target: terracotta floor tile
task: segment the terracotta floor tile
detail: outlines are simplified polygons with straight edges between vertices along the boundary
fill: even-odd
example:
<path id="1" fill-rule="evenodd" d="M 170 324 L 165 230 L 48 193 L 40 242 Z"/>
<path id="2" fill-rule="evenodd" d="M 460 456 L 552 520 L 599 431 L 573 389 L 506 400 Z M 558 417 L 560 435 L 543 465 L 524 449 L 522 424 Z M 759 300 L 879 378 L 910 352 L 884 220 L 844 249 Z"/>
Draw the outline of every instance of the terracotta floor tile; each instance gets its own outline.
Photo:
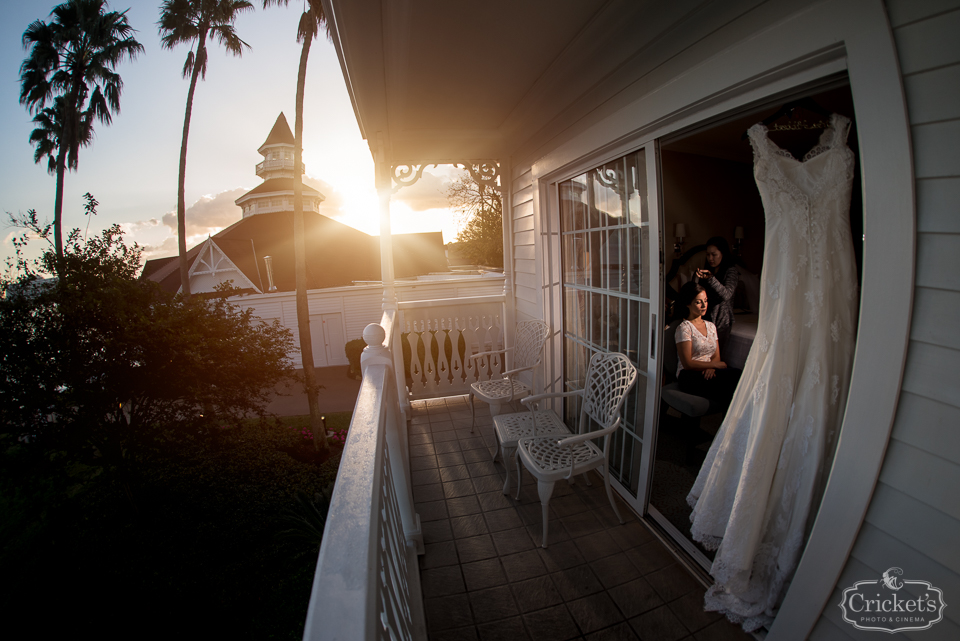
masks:
<path id="1" fill-rule="evenodd" d="M 531 549 L 526 551 L 508 555 L 501 557 L 504 569 L 509 580 L 514 583 L 547 574 L 547 570 L 536 549 Z"/>
<path id="2" fill-rule="evenodd" d="M 428 629 L 432 631 L 440 631 L 474 624 L 468 599 L 466 594 L 455 595 L 435 598 L 428 598 L 424 600 L 424 607 Z"/>
<path id="3" fill-rule="evenodd" d="M 704 610 L 704 589 L 692 591 L 667 604 L 671 610 L 690 632 L 696 632 L 723 618 L 721 614 L 714 612 L 708 612 Z"/>
<path id="4" fill-rule="evenodd" d="M 676 641 L 689 635 L 688 631 L 670 610 L 665 605 L 630 620 L 630 624 L 641 639 L 654 639 L 658 641 Z"/>
<path id="5" fill-rule="evenodd" d="M 475 561 L 497 557 L 497 553 L 490 536 L 488 534 L 457 540 L 456 545 L 461 564 L 466 564 Z"/>
<path id="6" fill-rule="evenodd" d="M 534 551 L 535 547 L 525 528 L 520 528 L 491 533 L 493 541 L 498 553 L 502 557 L 524 551 Z"/>
<path id="7" fill-rule="evenodd" d="M 619 553 L 596 560 L 590 563 L 592 569 L 606 589 L 608 589 L 636 579 L 640 577 L 639 572 L 623 552 Z"/>
<path id="8" fill-rule="evenodd" d="M 487 525 L 482 515 L 478 513 L 450 519 L 450 524 L 453 537 L 458 539 L 479 536 L 488 533 Z"/>
<path id="9" fill-rule="evenodd" d="M 580 565 L 552 574 L 551 577 L 563 597 L 567 601 L 571 601 L 603 591 L 603 587 L 588 565 Z"/>
<path id="10" fill-rule="evenodd" d="M 610 596 L 618 606 L 625 617 L 629 619 L 659 607 L 664 603 L 662 599 L 644 578 L 639 578 L 624 584 L 609 589 Z"/>
<path id="11" fill-rule="evenodd" d="M 675 563 L 649 574 L 644 577 L 666 602 L 672 601 L 690 592 L 697 591 L 702 594 L 703 588 L 683 567 Z"/>
<path id="12" fill-rule="evenodd" d="M 440 480 L 443 482 L 451 482 L 457 480 L 469 479 L 470 475 L 468 470 L 466 464 L 452 465 L 454 466 L 442 467 L 439 470 Z"/>
<path id="13" fill-rule="evenodd" d="M 521 612 L 530 612 L 561 604 L 564 600 L 552 580 L 548 575 L 541 576 L 511 584 L 516 600 Z"/>
<path id="14" fill-rule="evenodd" d="M 517 617 L 497 621 L 478 625 L 477 628 L 481 641 L 523 641 L 529 638 L 524 627 L 522 620 Z"/>
<path id="15" fill-rule="evenodd" d="M 523 618 L 527 628 L 530 639 L 534 641 L 561 641 L 579 638 L 580 633 L 573 619 L 565 606 L 560 605 L 526 614 Z"/>
<path id="16" fill-rule="evenodd" d="M 473 591 L 507 584 L 507 580 L 500 561 L 497 557 L 465 564 L 461 566 L 466 586 L 469 591 Z"/>
<path id="17" fill-rule="evenodd" d="M 624 622 L 611 627 L 593 633 L 586 636 L 584 641 L 638 641 L 638 637 L 629 624 Z"/>
<path id="18" fill-rule="evenodd" d="M 505 585 L 482 590 L 470 592 L 468 596 L 472 605 L 474 618 L 477 623 L 482 623 L 490 621 L 514 617 L 520 614 L 512 593 L 508 586 Z"/>
<path id="19" fill-rule="evenodd" d="M 428 569 L 421 571 L 421 584 L 424 598 L 437 597 L 466 592 L 466 588 L 459 565 Z"/>
<path id="20" fill-rule="evenodd" d="M 605 591 L 576 600 L 568 602 L 567 607 L 581 631 L 585 634 L 615 625 L 624 621 L 623 615 Z"/>
<path id="21" fill-rule="evenodd" d="M 446 500 L 446 508 L 451 518 L 471 514 L 478 514 L 482 512 L 479 502 L 475 496 L 467 496 Z"/>
<path id="22" fill-rule="evenodd" d="M 452 540 L 453 536 L 449 519 L 438 520 L 425 522 L 421 521 L 421 526 L 424 543 L 433 543 Z"/>

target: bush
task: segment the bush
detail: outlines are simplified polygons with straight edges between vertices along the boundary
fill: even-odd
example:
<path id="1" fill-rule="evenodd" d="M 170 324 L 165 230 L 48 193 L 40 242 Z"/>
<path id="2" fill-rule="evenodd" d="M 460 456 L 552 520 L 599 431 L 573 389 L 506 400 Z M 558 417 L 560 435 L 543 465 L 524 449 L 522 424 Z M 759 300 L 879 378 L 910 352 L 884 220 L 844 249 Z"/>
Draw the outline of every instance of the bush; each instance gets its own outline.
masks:
<path id="1" fill-rule="evenodd" d="M 186 299 L 163 292 L 155 283 L 134 278 L 140 263 L 141 248 L 124 244 L 120 227 L 115 225 L 87 241 L 74 229 L 60 258 L 49 248 L 38 262 L 31 263 L 18 254 L 27 237 L 19 239 L 17 264 L 0 281 L 0 365 L 6 378 L 0 390 L 0 432 L 12 434 L 48 451 L 59 451 L 76 463 L 98 466 L 115 473 L 132 501 L 136 463 L 157 448 L 160 440 L 209 438 L 218 424 L 263 413 L 275 384 L 292 372 L 285 356 L 292 346 L 290 332 L 278 324 L 268 325 L 229 304 L 223 297 Z M 45 239 L 50 228 L 39 225 L 33 211 L 22 222 L 34 233 Z M 55 274 L 54 279 L 39 280 L 43 274 Z"/>

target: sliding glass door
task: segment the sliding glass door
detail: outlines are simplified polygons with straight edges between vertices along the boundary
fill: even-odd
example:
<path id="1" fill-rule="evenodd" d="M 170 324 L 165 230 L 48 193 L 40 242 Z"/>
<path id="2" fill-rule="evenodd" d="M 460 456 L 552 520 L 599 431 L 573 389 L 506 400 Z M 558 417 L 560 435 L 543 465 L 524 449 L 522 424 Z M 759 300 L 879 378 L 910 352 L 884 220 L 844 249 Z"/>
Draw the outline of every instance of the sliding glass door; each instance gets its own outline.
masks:
<path id="1" fill-rule="evenodd" d="M 637 367 L 640 375 L 624 406 L 622 424 L 611 450 L 611 479 L 624 498 L 640 513 L 645 511 L 654 443 L 659 381 L 657 364 L 661 306 L 660 214 L 658 200 L 658 165 L 654 142 L 641 149 L 559 183 L 560 230 L 564 381 L 568 390 L 580 389 L 591 356 L 598 352 L 624 352 Z M 573 400 L 564 409 L 566 420 L 572 425 L 580 409 Z"/>

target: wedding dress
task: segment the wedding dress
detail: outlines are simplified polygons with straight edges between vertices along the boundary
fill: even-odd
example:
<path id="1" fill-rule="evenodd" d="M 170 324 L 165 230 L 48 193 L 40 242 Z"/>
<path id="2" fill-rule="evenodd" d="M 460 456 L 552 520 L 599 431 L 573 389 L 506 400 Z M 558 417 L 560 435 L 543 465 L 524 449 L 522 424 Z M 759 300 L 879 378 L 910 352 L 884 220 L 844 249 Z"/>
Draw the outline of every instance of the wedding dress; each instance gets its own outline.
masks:
<path id="1" fill-rule="evenodd" d="M 758 329 L 735 394 L 687 500 L 692 506 L 692 537 L 717 553 L 710 572 L 716 581 L 705 596 L 705 609 L 723 612 L 749 632 L 770 623 L 798 561 L 822 495 L 844 409 L 854 350 L 858 291 L 849 219 L 854 157 L 846 142 L 851 120 L 834 113 L 815 148 L 799 161 L 769 140 L 766 127 L 759 123 L 748 130 L 755 161 L 754 173 L 765 211 L 765 242 Z"/>

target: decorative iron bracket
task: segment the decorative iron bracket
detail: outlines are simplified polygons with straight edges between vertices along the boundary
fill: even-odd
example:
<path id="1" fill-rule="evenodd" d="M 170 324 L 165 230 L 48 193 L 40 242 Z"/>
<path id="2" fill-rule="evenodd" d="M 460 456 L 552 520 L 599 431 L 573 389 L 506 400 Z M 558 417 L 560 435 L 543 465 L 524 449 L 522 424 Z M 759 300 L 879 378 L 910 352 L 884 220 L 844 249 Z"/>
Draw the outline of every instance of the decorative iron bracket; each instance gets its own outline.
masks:
<path id="1" fill-rule="evenodd" d="M 497 181 L 500 175 L 500 166 L 498 162 L 491 160 L 478 160 L 474 161 L 462 161 L 447 163 L 429 163 L 417 165 L 409 164 L 392 165 L 390 169 L 391 187 L 391 194 L 397 193 L 400 189 L 414 185 L 422 176 L 424 169 L 431 166 L 435 167 L 441 164 L 448 164 L 465 169 L 479 185 L 487 187 L 497 187 Z"/>

